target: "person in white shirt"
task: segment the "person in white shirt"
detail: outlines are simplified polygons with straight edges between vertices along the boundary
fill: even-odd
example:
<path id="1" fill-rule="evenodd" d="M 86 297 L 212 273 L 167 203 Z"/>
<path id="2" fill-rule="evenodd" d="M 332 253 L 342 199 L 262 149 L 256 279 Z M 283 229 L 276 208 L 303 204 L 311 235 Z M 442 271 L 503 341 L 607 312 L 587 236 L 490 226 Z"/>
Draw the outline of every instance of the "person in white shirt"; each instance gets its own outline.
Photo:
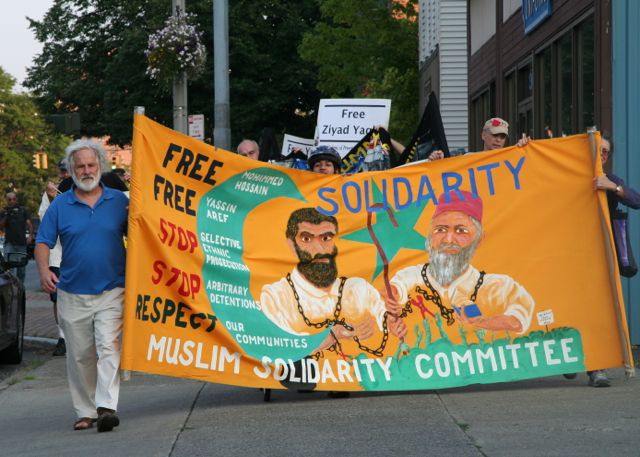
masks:
<path id="1" fill-rule="evenodd" d="M 66 356 L 66 345 L 64 333 L 58 322 L 57 309 L 57 290 L 49 294 L 52 302 L 54 315 L 58 330 L 59 337 L 53 352 L 53 356 Z M 38 215 L 41 221 L 53 200 L 60 192 L 56 184 L 50 181 L 46 187 L 45 191 L 42 196 L 41 203 L 38 211 Z M 49 263 L 49 269 L 57 275 L 59 275 L 59 271 L 62 255 L 62 250 L 59 238 L 54 247 L 50 252 Z M 68 177 L 69 174 L 66 163 L 63 158 L 58 164 L 59 172 L 59 182 Z"/>

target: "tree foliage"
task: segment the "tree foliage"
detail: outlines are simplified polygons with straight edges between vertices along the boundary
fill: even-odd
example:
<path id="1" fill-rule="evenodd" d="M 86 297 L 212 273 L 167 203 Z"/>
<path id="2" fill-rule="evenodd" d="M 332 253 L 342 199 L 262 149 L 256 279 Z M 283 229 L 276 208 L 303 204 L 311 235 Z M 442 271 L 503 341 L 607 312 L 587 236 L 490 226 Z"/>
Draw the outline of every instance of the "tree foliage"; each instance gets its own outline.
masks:
<path id="1" fill-rule="evenodd" d="M 313 137 L 317 117 L 307 114 L 317 111 L 320 95 L 316 88 L 317 78 L 315 67 L 303 61 L 298 54 L 297 49 L 303 35 L 311 29 L 319 17 L 319 11 L 316 0 L 287 0 L 273 1 L 235 0 L 230 7 L 230 46 L 231 112 L 232 128 L 238 141 L 243 137 L 256 138 L 256 126 L 273 128 L 278 132 L 285 132 L 300 136 Z"/>
<path id="2" fill-rule="evenodd" d="M 392 99 L 392 111 L 390 129 L 398 138 L 408 139 L 417 125 L 418 119 L 418 78 L 417 71 L 418 53 L 416 1 L 410 0 L 404 5 L 394 1 L 376 0 L 321 0 L 321 19 L 312 30 L 305 34 L 299 49 L 302 58 L 318 67 L 318 89 L 330 97 L 375 97 Z"/>
<path id="3" fill-rule="evenodd" d="M 144 52 L 148 35 L 160 26 L 170 10 L 170 2 L 163 0 L 56 0 L 41 22 L 31 20 L 30 24 L 38 40 L 43 43 L 43 52 L 35 58 L 34 64 L 29 70 L 25 86 L 31 89 L 39 99 L 39 104 L 46 113 L 61 113 L 80 112 L 83 135 L 100 136 L 110 135 L 112 144 L 127 144 L 131 139 L 133 106 L 145 106 L 148 116 L 166 124 L 171 118 L 171 98 L 155 89 L 145 74 L 146 66 Z"/>
<path id="4" fill-rule="evenodd" d="M 405 6 L 386 0 L 235 0 L 229 3 L 229 40 L 231 127 L 233 145 L 245 137 L 257 139 L 264 127 L 310 138 L 315 127 L 318 102 L 321 97 L 376 97 L 392 99 L 391 131 L 400 139 L 410 137 L 417 123 L 417 27 L 413 0 Z M 170 12 L 170 0 L 55 0 L 52 7 L 41 21 L 31 21 L 31 26 L 44 48 L 30 69 L 25 85 L 33 91 L 42 110 L 48 114 L 79 112 L 82 117 L 82 135 L 111 136 L 111 143 L 123 145 L 130 142 L 132 131 L 132 115 L 134 106 L 145 106 L 147 116 L 169 126 L 173 124 L 171 94 L 160 89 L 146 74 L 145 52 L 149 35 L 159 29 Z M 213 86 L 213 35 L 212 0 L 188 0 L 187 11 L 195 14 L 206 45 L 209 61 L 204 75 L 189 84 L 189 112 L 205 114 L 205 132 L 213 132 L 214 97 Z"/>
<path id="5" fill-rule="evenodd" d="M 0 165 L 0 183 L 4 205 L 4 195 L 10 191 L 15 191 L 18 195 L 20 204 L 26 206 L 31 210 L 32 214 L 36 212 L 47 180 L 57 175 L 57 163 L 62 157 L 69 139 L 53 132 L 52 127 L 44 120 L 31 96 L 23 94 L 14 94 L 12 91 L 16 81 L 0 67 Z M 33 154 L 38 150 L 44 150 L 47 154 L 51 165 L 45 170 L 38 170 L 32 166 Z"/>
<path id="6" fill-rule="evenodd" d="M 82 134 L 98 136 L 110 135 L 112 144 L 127 144 L 131 139 L 133 106 L 146 106 L 146 115 L 166 125 L 172 125 L 172 103 L 170 94 L 156 86 L 145 73 L 146 63 L 144 53 L 149 35 L 161 27 L 170 12 L 169 0 L 56 0 L 42 21 L 30 21 L 38 40 L 44 44 L 42 53 L 37 57 L 25 83 L 38 97 L 40 106 L 48 113 L 80 112 L 82 117 Z M 315 73 L 302 64 L 295 50 L 301 38 L 319 14 L 315 0 L 257 0 L 234 0 L 229 7 L 231 128 L 235 140 L 245 136 L 256 138 L 265 126 L 300 134 L 313 132 L 313 122 L 294 114 L 296 109 L 306 113 L 317 100 Z M 205 114 L 207 132 L 211 132 L 214 105 L 212 60 L 212 0 L 193 0 L 186 2 L 187 11 L 196 14 L 209 56 L 208 68 L 200 78 L 189 85 L 189 112 Z"/>

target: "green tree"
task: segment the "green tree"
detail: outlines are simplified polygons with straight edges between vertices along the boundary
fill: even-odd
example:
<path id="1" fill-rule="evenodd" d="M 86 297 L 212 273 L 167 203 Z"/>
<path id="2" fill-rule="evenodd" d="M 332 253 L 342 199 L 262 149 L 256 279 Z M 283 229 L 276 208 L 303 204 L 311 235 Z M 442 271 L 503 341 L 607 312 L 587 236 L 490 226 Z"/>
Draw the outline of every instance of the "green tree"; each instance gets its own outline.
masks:
<path id="1" fill-rule="evenodd" d="M 148 35 L 159 27 L 170 11 L 170 2 L 163 0 L 57 0 L 41 21 L 29 21 L 38 41 L 43 42 L 43 52 L 34 59 L 34 64 L 29 70 L 25 86 L 33 90 L 43 111 L 50 114 L 80 112 L 82 125 L 81 134 L 101 137 L 109 134 L 112 143 L 122 145 L 130 142 L 132 130 L 133 106 L 145 106 L 147 115 L 165 124 L 171 122 L 171 100 L 169 95 L 155 89 L 145 74 L 146 62 L 144 53 Z"/>
<path id="2" fill-rule="evenodd" d="M 55 134 L 51 126 L 44 120 L 31 96 L 23 94 L 14 94 L 12 91 L 16 81 L 0 67 L 0 165 L 0 187 L 3 191 L 2 196 L 3 205 L 6 192 L 13 191 L 17 192 L 20 204 L 29 208 L 32 214 L 36 214 L 47 179 L 55 178 L 58 169 L 55 165 L 62 157 L 69 139 L 59 134 Z M 43 150 L 47 153 L 50 165 L 48 169 L 40 170 L 34 168 L 32 163 L 33 155 L 38 150 Z"/>
<path id="3" fill-rule="evenodd" d="M 170 12 L 170 0 L 57 0 L 42 20 L 30 22 L 38 40 L 43 43 L 43 51 L 35 60 L 25 85 L 34 91 L 43 110 L 48 113 L 80 112 L 82 119 L 82 134 L 98 136 L 110 135 L 110 143 L 122 145 L 131 142 L 133 106 L 145 106 L 147 116 L 166 125 L 172 125 L 172 104 L 170 94 L 159 89 L 146 75 L 146 59 L 144 53 L 149 35 L 161 27 Z M 298 56 L 296 49 L 304 32 L 308 30 L 319 13 L 315 0 L 238 0 L 229 3 L 231 127 L 235 141 L 245 136 L 256 138 L 266 126 L 299 134 L 313 132 L 314 119 L 297 116 L 296 111 L 305 113 L 317 106 L 316 75 Z M 189 83 L 189 112 L 205 114 L 207 132 L 212 132 L 213 101 L 212 58 L 206 72 L 197 80 Z M 193 0 L 186 3 L 187 12 L 195 13 L 209 53 L 212 57 L 212 0 Z"/>
<path id="4" fill-rule="evenodd" d="M 418 122 L 418 82 L 417 15 L 415 8 L 416 1 L 410 0 L 405 5 L 384 0 L 321 0 L 321 19 L 310 32 L 305 33 L 299 51 L 302 58 L 318 67 L 318 90 L 331 97 L 369 97 L 390 98 L 392 102 L 390 130 L 397 138 L 409 140 Z"/>
<path id="5" fill-rule="evenodd" d="M 317 76 L 315 66 L 303 61 L 296 51 L 304 33 L 309 32 L 320 15 L 316 0 L 291 0 L 269 1 L 239 0 L 232 2 L 230 9 L 230 51 L 231 119 L 234 144 L 244 137 L 256 138 L 264 127 L 271 127 L 280 133 L 284 132 L 312 138 L 316 123 L 316 115 L 320 94 L 317 88 Z"/>

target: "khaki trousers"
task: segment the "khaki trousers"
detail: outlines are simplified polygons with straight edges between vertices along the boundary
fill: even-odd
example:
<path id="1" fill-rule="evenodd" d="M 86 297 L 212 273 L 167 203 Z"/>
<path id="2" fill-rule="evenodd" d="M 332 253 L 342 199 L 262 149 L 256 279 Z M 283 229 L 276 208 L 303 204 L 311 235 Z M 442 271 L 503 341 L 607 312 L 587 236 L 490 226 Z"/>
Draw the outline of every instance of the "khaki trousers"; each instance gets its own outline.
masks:
<path id="1" fill-rule="evenodd" d="M 97 418 L 96 408 L 100 407 L 117 410 L 120 381 L 119 375 L 124 288 L 116 288 L 97 295 L 72 294 L 58 289 L 58 316 L 60 325 L 65 335 L 67 352 L 66 357 L 68 379 L 73 405 L 78 418 L 83 417 Z"/>

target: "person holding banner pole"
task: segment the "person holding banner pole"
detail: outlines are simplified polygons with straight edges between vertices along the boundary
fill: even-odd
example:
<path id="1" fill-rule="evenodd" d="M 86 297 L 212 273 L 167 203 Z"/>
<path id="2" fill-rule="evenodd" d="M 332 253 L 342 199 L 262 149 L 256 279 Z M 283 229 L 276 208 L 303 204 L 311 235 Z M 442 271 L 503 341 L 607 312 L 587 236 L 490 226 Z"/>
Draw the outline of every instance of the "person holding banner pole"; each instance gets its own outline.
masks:
<path id="1" fill-rule="evenodd" d="M 640 209 L 640 193 L 625 184 L 623 179 L 613 174 L 609 173 L 598 176 L 594 178 L 594 188 L 597 190 L 603 190 L 607 192 L 607 199 L 610 215 L 616 210 L 619 203 L 633 209 Z M 600 145 L 600 156 L 603 167 L 606 163 L 613 152 L 613 146 L 608 134 L 603 134 Z"/>
<path id="2" fill-rule="evenodd" d="M 606 191 L 609 213 L 611 221 L 615 219 L 614 215 L 619 211 L 618 207 L 619 203 L 633 209 L 640 209 L 640 193 L 626 185 L 622 179 L 612 173 L 596 176 L 593 180 L 593 186 L 596 191 Z M 596 387 L 608 387 L 610 382 L 604 370 L 596 370 L 587 372 L 589 378 L 588 382 L 589 386 Z M 600 144 L 599 156 L 603 166 L 604 167 L 612 153 L 612 142 L 608 135 L 603 134 Z M 564 375 L 569 379 L 575 378 L 575 374 Z"/>
<path id="3" fill-rule="evenodd" d="M 106 154 L 101 145 L 91 140 L 78 140 L 67 146 L 65 159 L 74 183 L 73 187 L 53 200 L 40 226 L 36 242 L 35 254 L 42 288 L 49 293 L 58 292 L 58 318 L 65 335 L 67 350 L 67 372 L 72 401 L 78 418 L 73 425 L 74 430 L 87 430 L 97 421 L 98 432 L 110 431 L 121 423 L 116 413 L 119 398 L 120 378 L 119 374 L 125 277 L 125 252 L 123 237 L 127 233 L 128 198 L 120 191 L 106 187 L 100 181 L 101 173 L 106 167 Z M 59 237 L 62 248 L 62 257 L 59 276 L 49 270 L 50 252 Z"/>

